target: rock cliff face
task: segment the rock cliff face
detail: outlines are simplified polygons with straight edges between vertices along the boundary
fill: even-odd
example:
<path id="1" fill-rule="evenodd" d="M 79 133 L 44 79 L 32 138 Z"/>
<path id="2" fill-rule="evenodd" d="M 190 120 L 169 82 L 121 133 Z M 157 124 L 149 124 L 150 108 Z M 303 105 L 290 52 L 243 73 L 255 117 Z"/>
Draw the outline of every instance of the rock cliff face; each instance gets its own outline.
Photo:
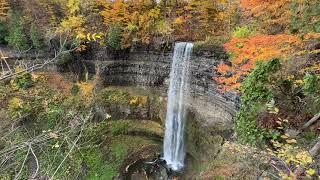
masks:
<path id="1" fill-rule="evenodd" d="M 166 96 L 172 59 L 172 53 L 163 54 L 151 52 L 131 52 L 129 57 L 115 60 L 107 58 L 92 60 L 85 60 L 83 63 L 89 72 L 99 74 L 103 81 L 104 85 L 129 86 L 140 86 L 148 88 L 155 88 L 161 91 L 163 96 Z M 214 68 L 221 62 L 211 57 L 206 57 L 194 55 L 191 60 L 192 61 L 191 70 L 192 74 L 191 83 L 191 92 L 189 100 L 190 104 L 190 110 L 196 115 L 197 119 L 202 121 L 201 124 L 205 126 L 215 127 L 220 131 L 231 130 L 233 122 L 232 120 L 237 110 L 239 103 L 237 95 L 229 93 L 220 93 L 217 89 L 217 85 L 212 78 L 215 74 Z"/>

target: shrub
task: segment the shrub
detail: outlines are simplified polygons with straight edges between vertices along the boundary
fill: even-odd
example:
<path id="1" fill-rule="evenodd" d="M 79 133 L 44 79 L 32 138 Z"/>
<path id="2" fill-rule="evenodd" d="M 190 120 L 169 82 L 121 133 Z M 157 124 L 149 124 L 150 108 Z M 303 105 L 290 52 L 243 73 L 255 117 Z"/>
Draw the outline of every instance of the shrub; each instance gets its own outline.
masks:
<path id="1" fill-rule="evenodd" d="M 233 33 L 233 37 L 240 38 L 246 38 L 253 34 L 253 32 L 250 28 L 249 26 L 243 26 L 241 27 L 236 27 L 235 31 Z"/>
<path id="2" fill-rule="evenodd" d="M 315 75 L 307 74 L 306 76 L 305 74 L 304 80 L 303 78 L 304 84 L 303 89 L 305 94 L 307 95 L 320 94 L 320 77 L 318 77 Z"/>
<path id="3" fill-rule="evenodd" d="M 23 116 L 23 115 L 28 113 L 30 112 L 30 108 L 29 104 L 25 102 L 21 99 L 17 97 L 13 97 L 9 102 L 8 108 L 10 116 L 14 118 L 17 118 Z"/>
<path id="4" fill-rule="evenodd" d="M 309 97 L 309 100 L 307 106 L 312 113 L 318 113 L 320 108 L 320 76 L 308 74 L 304 76 L 303 83 L 303 91 L 305 95 Z"/>
<path id="5" fill-rule="evenodd" d="M 13 82 L 15 87 L 16 86 L 17 88 L 26 89 L 27 89 L 33 86 L 33 84 L 32 75 L 29 73 L 25 73 L 24 75 L 17 77 Z"/>
<path id="6" fill-rule="evenodd" d="M 278 59 L 274 59 L 267 62 L 259 62 L 256 69 L 250 74 L 242 84 L 241 89 L 242 95 L 241 99 L 242 105 L 239 112 L 236 117 L 236 131 L 243 142 L 253 145 L 263 145 L 267 139 L 272 138 L 276 138 L 277 134 L 271 131 L 262 128 L 258 125 L 257 118 L 260 111 L 265 104 L 271 100 L 273 96 L 272 91 L 268 88 L 269 80 L 268 76 L 280 69 L 280 62 Z"/>

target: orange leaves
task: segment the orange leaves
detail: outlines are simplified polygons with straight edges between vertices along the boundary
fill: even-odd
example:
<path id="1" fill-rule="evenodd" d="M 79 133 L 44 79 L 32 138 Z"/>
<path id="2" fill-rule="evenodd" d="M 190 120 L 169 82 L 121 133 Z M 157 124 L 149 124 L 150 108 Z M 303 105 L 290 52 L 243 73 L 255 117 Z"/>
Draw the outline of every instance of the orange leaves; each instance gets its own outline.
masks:
<path id="1" fill-rule="evenodd" d="M 275 34 L 281 32 L 283 32 L 290 22 L 291 15 L 291 11 L 290 7 L 291 3 L 291 0 L 240 0 L 240 4 L 244 11 L 244 15 L 249 19 L 253 17 L 256 22 L 259 23 L 259 27 L 262 32 L 266 32 L 271 34 Z"/>
<path id="2" fill-rule="evenodd" d="M 256 61 L 263 60 L 267 60 L 273 57 L 279 57 L 284 58 L 288 55 L 293 51 L 292 47 L 300 45 L 301 41 L 298 37 L 291 35 L 279 34 L 281 35 L 259 35 L 249 38 L 234 38 L 229 42 L 224 45 L 225 49 L 230 52 L 235 53 L 236 57 L 233 61 L 234 64 L 240 64 L 246 60 L 251 60 L 253 65 Z"/>
<path id="3" fill-rule="evenodd" d="M 218 67 L 217 71 L 221 73 L 225 73 L 224 74 L 231 71 L 233 69 L 231 67 L 225 64 L 220 64 Z"/>
<path id="4" fill-rule="evenodd" d="M 217 67 L 217 71 L 221 74 L 221 77 L 214 79 L 219 83 L 223 85 L 222 89 L 227 90 L 237 90 L 242 78 L 249 74 L 255 66 L 257 61 L 266 61 L 276 57 L 280 58 L 285 59 L 289 58 L 295 51 L 296 47 L 298 47 L 302 44 L 301 40 L 297 37 L 292 35 L 278 34 L 280 35 L 258 35 L 248 38 L 234 38 L 227 42 L 224 46 L 226 50 L 234 55 L 234 57 L 232 60 L 232 67 L 225 64 L 221 64 Z"/>
<path id="5" fill-rule="evenodd" d="M 128 22 L 129 17 L 128 8 L 127 4 L 122 0 L 115 0 L 114 2 L 110 1 L 105 2 L 101 1 L 100 3 L 104 6 L 104 10 L 99 13 L 104 17 L 104 22 L 107 27 L 109 27 L 111 23 L 112 24 L 120 24 Z"/>

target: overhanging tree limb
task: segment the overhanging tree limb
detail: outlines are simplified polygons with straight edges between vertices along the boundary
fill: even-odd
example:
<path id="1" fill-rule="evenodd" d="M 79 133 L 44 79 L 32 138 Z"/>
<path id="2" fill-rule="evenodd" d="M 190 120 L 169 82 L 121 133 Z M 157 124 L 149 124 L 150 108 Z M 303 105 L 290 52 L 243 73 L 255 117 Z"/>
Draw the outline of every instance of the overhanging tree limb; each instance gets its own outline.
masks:
<path id="1" fill-rule="evenodd" d="M 70 49 L 66 50 L 65 49 L 68 37 L 66 37 L 63 41 L 60 35 L 60 46 L 59 50 L 54 53 L 55 54 L 53 58 L 50 58 L 46 60 L 42 63 L 29 66 L 25 65 L 27 66 L 22 70 L 20 71 L 16 71 L 15 72 L 14 67 L 10 67 L 10 66 L 6 59 L 8 59 L 8 57 L 4 56 L 4 55 L 0 49 L 1 72 L 2 71 L 0 75 L 0 81 L 5 80 L 12 79 L 23 74 L 33 72 L 33 71 L 41 69 L 47 65 L 54 62 L 58 60 L 59 57 L 61 57 L 61 55 L 71 52 L 77 49 L 79 45 L 73 43 Z"/>

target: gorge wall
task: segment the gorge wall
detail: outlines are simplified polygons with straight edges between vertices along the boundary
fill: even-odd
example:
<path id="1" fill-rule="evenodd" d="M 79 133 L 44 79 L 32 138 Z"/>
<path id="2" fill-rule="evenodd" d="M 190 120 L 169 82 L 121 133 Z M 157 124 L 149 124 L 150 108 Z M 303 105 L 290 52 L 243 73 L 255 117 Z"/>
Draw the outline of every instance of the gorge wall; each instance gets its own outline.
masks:
<path id="1" fill-rule="evenodd" d="M 93 60 L 84 60 L 82 61 L 88 72 L 98 74 L 102 79 L 105 86 L 111 85 L 122 86 L 138 86 L 160 90 L 162 92 L 162 96 L 166 97 L 166 94 L 169 83 L 169 76 L 172 59 L 172 53 L 142 52 L 131 52 L 129 56 L 125 58 L 115 60 L 103 55 Z M 201 121 L 202 126 L 215 127 L 217 131 L 230 131 L 233 127 L 233 118 L 237 110 L 239 104 L 239 100 L 237 95 L 230 93 L 222 93 L 218 91 L 217 85 L 212 78 L 216 73 L 213 69 L 222 61 L 209 56 L 201 56 L 193 55 L 191 59 L 191 86 L 189 102 L 191 111 L 196 114 L 196 118 Z"/>

